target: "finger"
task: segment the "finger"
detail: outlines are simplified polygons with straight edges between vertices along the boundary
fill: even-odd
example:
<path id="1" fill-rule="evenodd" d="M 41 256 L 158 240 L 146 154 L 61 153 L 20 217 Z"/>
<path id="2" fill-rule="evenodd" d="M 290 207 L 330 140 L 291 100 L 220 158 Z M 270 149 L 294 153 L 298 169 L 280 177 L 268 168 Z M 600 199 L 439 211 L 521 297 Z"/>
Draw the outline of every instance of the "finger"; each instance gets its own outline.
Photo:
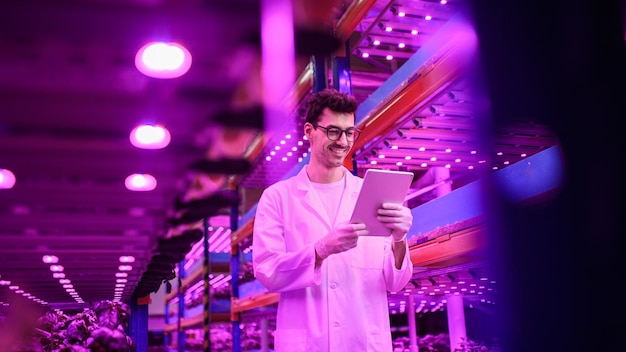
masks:
<path id="1" fill-rule="evenodd" d="M 401 222 L 403 217 L 397 216 L 379 215 L 378 217 L 377 215 L 377 220 L 384 223 L 394 223 Z"/>
<path id="2" fill-rule="evenodd" d="M 386 203 L 382 203 L 381 208 L 385 209 L 396 210 L 402 209 L 404 207 L 400 204 L 396 203 L 384 202 Z"/>
<path id="3" fill-rule="evenodd" d="M 348 227 L 351 231 L 357 231 L 364 230 L 366 229 L 366 225 L 364 223 L 360 222 L 357 223 L 349 224 Z"/>
<path id="4" fill-rule="evenodd" d="M 398 216 L 401 214 L 396 210 L 388 210 L 384 209 L 380 208 L 382 209 L 378 209 L 377 214 L 380 216 L 384 216 L 393 217 Z"/>
<path id="5" fill-rule="evenodd" d="M 362 229 L 364 230 L 358 230 L 354 232 L 357 233 L 358 236 L 365 236 L 369 234 L 369 231 L 366 229 Z"/>

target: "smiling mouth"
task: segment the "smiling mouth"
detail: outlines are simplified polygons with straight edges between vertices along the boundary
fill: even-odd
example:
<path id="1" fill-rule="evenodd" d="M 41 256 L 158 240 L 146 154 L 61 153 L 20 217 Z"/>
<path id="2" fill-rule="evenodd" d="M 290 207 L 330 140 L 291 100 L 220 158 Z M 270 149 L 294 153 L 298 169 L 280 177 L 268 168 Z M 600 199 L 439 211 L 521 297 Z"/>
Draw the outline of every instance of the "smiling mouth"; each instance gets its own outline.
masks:
<path id="1" fill-rule="evenodd" d="M 347 152 L 348 148 L 333 146 L 332 146 L 328 148 L 330 149 L 329 150 L 334 153 L 338 154 L 342 154 Z"/>

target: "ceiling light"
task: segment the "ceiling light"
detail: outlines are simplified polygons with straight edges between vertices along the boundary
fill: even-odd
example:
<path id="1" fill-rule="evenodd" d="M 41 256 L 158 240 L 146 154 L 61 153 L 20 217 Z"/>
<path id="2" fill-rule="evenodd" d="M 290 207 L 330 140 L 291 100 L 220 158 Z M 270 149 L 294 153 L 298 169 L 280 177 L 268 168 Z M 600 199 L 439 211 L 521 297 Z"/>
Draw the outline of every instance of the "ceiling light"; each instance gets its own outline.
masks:
<path id="1" fill-rule="evenodd" d="M 45 263 L 50 264 L 58 263 L 58 257 L 57 257 L 53 255 L 45 255 L 42 257 L 42 261 Z"/>
<path id="2" fill-rule="evenodd" d="M 121 256 L 119 259 L 120 262 L 123 263 L 133 263 L 135 261 L 135 257 L 131 256 Z"/>
<path id="3" fill-rule="evenodd" d="M 171 134 L 166 128 L 160 125 L 148 125 L 146 124 L 135 127 L 130 134 L 130 141 L 133 146 L 143 149 L 160 149 L 165 147 L 171 142 Z"/>
<path id="4" fill-rule="evenodd" d="M 0 168 L 0 189 L 10 189 L 15 185 L 16 179 L 14 174 L 9 170 Z"/>
<path id="5" fill-rule="evenodd" d="M 146 174 L 133 174 L 128 176 L 125 180 L 125 184 L 126 188 L 132 191 L 150 191 L 155 189 L 157 184 L 156 179 L 152 175 Z"/>
<path id="6" fill-rule="evenodd" d="M 50 268 L 51 271 L 56 272 L 62 272 L 64 270 L 63 266 L 59 265 L 51 265 Z"/>
<path id="7" fill-rule="evenodd" d="M 130 271 L 132 270 L 132 266 L 128 265 L 120 265 L 118 268 L 118 270 L 123 271 Z"/>
<path id="8" fill-rule="evenodd" d="M 138 70 L 145 75 L 153 78 L 166 79 L 176 78 L 185 74 L 191 68 L 192 58 L 190 52 L 181 44 L 173 42 L 152 42 L 145 45 L 139 49 L 135 57 L 135 65 Z"/>

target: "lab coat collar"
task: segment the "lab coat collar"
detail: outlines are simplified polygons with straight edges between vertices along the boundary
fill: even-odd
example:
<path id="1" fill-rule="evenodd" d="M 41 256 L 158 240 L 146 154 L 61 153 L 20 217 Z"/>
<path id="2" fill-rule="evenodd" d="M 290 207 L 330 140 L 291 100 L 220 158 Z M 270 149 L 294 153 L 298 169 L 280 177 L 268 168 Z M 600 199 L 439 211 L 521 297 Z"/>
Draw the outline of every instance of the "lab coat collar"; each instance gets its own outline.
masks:
<path id="1" fill-rule="evenodd" d="M 332 223 L 318 196 L 312 191 L 313 187 L 306 172 L 306 165 L 298 173 L 295 177 L 296 185 L 296 189 L 302 192 L 301 197 L 302 195 L 304 203 L 303 206 L 311 208 L 318 217 L 323 220 L 329 230 L 332 229 L 333 224 Z M 346 168 L 342 166 L 346 180 L 346 189 L 344 197 L 349 200 L 342 202 L 342 209 L 339 209 L 340 213 L 343 213 L 347 211 L 351 212 L 353 207 L 346 208 L 346 205 L 354 203 L 360 189 L 359 178 L 355 176 Z"/>
<path id="2" fill-rule="evenodd" d="M 297 190 L 308 191 L 312 189 L 312 185 L 310 180 L 306 172 L 306 165 L 301 169 L 296 176 Z M 359 185 L 357 177 L 352 174 L 350 170 L 343 166 L 341 168 L 344 172 L 344 177 L 346 177 L 346 190 L 352 190 L 356 189 L 357 193 L 359 189 Z"/>

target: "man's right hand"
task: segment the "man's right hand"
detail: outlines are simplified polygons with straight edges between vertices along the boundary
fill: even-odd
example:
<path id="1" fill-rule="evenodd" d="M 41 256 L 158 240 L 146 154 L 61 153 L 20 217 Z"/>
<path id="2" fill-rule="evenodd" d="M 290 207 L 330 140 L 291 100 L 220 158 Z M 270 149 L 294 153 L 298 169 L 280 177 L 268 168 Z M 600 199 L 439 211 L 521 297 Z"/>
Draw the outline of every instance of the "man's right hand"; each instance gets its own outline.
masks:
<path id="1" fill-rule="evenodd" d="M 318 256 L 322 259 L 326 259 L 329 255 L 346 251 L 357 246 L 358 236 L 367 235 L 368 233 L 365 224 L 359 223 L 353 224 L 345 224 L 339 225 L 332 231 L 316 242 L 315 249 Z"/>

